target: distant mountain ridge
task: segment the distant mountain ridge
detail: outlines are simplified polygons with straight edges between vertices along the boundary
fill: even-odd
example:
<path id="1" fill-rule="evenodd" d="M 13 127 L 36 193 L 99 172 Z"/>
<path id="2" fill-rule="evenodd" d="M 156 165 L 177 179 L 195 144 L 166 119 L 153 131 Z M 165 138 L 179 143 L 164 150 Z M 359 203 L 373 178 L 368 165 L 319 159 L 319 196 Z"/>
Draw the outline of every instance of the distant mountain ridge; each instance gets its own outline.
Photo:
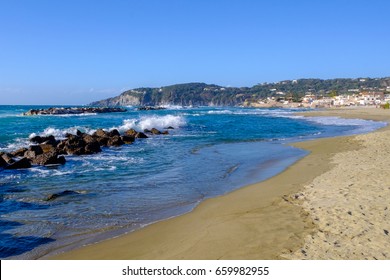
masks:
<path id="1" fill-rule="evenodd" d="M 213 84 L 199 83 L 189 83 L 166 86 L 158 88 L 138 88 L 129 90 L 122 93 L 118 96 L 90 103 L 93 106 L 161 106 L 169 104 L 171 105 L 192 106 L 233 106 L 244 105 L 253 101 L 272 96 L 276 96 L 282 94 L 288 94 L 296 99 L 298 99 L 309 92 L 315 94 L 326 95 L 330 93 L 336 93 L 341 94 L 367 90 L 376 91 L 385 91 L 390 89 L 390 77 L 382 78 L 330 79 L 326 80 L 318 79 L 308 79 L 288 80 L 275 83 L 265 83 L 256 85 L 252 87 L 224 87 Z"/>

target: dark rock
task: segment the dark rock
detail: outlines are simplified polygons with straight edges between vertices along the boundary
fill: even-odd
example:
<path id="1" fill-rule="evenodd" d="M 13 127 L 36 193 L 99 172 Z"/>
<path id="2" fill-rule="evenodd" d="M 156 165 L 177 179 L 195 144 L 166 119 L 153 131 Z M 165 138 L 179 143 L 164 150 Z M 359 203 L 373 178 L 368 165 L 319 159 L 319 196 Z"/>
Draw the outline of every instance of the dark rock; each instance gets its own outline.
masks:
<path id="1" fill-rule="evenodd" d="M 56 147 L 54 145 L 48 144 L 42 144 L 38 145 L 40 146 L 43 152 L 43 153 L 47 153 L 52 152 L 56 150 Z"/>
<path id="2" fill-rule="evenodd" d="M 50 135 L 46 137 L 42 137 L 43 142 L 53 143 L 57 143 L 57 142 L 54 136 L 52 135 Z"/>
<path id="3" fill-rule="evenodd" d="M 96 130 L 93 134 L 94 137 L 106 137 L 110 136 L 108 134 L 108 132 L 107 132 L 102 129 L 100 129 Z"/>
<path id="4" fill-rule="evenodd" d="M 35 136 L 31 138 L 30 137 L 30 142 L 39 144 L 43 142 L 45 141 L 43 141 L 41 136 Z"/>
<path id="5" fill-rule="evenodd" d="M 120 136 L 120 134 L 118 130 L 116 129 L 112 129 L 114 130 L 111 130 L 108 134 L 109 137 L 118 136 Z"/>
<path id="6" fill-rule="evenodd" d="M 142 132 L 137 132 L 135 136 L 135 138 L 148 138 L 148 136 Z"/>
<path id="7" fill-rule="evenodd" d="M 122 141 L 126 144 L 131 144 L 135 141 L 135 137 L 133 136 L 132 136 L 125 135 L 121 136 Z"/>
<path id="8" fill-rule="evenodd" d="M 32 151 L 38 153 L 43 153 L 43 151 L 40 145 L 33 145 L 29 146 L 29 147 L 27 151 Z"/>
<path id="9" fill-rule="evenodd" d="M 88 134 L 84 134 L 82 137 L 82 138 L 84 141 L 84 142 L 88 144 L 89 143 L 93 143 L 98 141 L 92 136 Z"/>
<path id="10" fill-rule="evenodd" d="M 72 134 L 68 134 L 70 133 L 66 134 L 66 139 L 67 137 L 68 142 L 73 142 L 71 141 L 75 142 L 79 141 L 81 138 L 82 140 L 82 138 L 76 135 Z"/>
<path id="11" fill-rule="evenodd" d="M 83 155 L 85 154 L 85 150 L 84 147 L 76 147 L 67 145 L 66 147 L 65 145 L 64 152 L 65 150 L 66 154 L 71 155 Z"/>
<path id="12" fill-rule="evenodd" d="M 76 133 L 77 136 L 83 136 L 84 132 L 83 134 L 80 130 L 77 130 Z"/>
<path id="13" fill-rule="evenodd" d="M 171 126 L 170 126 L 166 128 L 165 129 L 171 130 L 175 128 Z"/>
<path id="14" fill-rule="evenodd" d="M 42 148 L 38 145 L 33 145 L 28 148 L 28 150 L 24 153 L 24 157 L 29 158 L 27 159 L 32 159 L 41 154 L 43 154 L 43 152 Z"/>
<path id="15" fill-rule="evenodd" d="M 61 152 L 61 150 L 70 155 L 81 155 L 85 154 L 85 150 L 84 148 L 86 145 L 85 141 L 80 137 L 75 135 L 69 135 L 67 140 L 64 141 L 66 142 L 62 142 L 56 147 L 60 148 L 59 150 L 60 154 L 65 154 Z"/>
<path id="16" fill-rule="evenodd" d="M 24 154 L 27 150 L 27 148 L 21 148 L 15 151 L 10 153 L 13 157 L 20 157 L 24 156 Z"/>
<path id="17" fill-rule="evenodd" d="M 52 194 L 48 196 L 45 200 L 46 201 L 51 201 L 56 199 L 60 197 L 71 195 L 75 195 L 80 194 L 79 192 L 68 190 L 67 190 L 57 193 Z"/>
<path id="18" fill-rule="evenodd" d="M 46 142 L 48 144 L 53 144 L 53 145 L 58 143 L 53 135 L 51 135 L 46 137 L 38 136 L 37 136 L 30 138 L 30 142 L 34 143 L 39 144 Z"/>
<path id="19" fill-rule="evenodd" d="M 159 135 L 162 134 L 161 131 L 157 130 L 159 129 L 153 128 L 151 130 L 147 129 L 144 129 L 144 133 L 150 133 L 155 135 Z"/>
<path id="20" fill-rule="evenodd" d="M 132 136 L 135 137 L 137 133 L 137 131 L 133 129 L 130 129 L 126 131 L 125 132 L 124 134 L 128 136 Z"/>
<path id="21" fill-rule="evenodd" d="M 61 141 L 55 139 L 53 140 L 48 140 L 43 142 L 42 144 L 43 144 L 52 145 L 50 146 L 56 147 L 60 142 Z"/>
<path id="22" fill-rule="evenodd" d="M 58 155 L 64 155 L 68 153 L 65 151 L 66 143 L 67 140 L 63 140 L 56 146 L 56 150 L 54 151 L 56 151 Z"/>
<path id="23" fill-rule="evenodd" d="M 98 142 L 100 146 L 107 146 L 108 144 L 109 138 L 107 137 L 97 137 L 95 138 L 97 142 Z"/>
<path id="24" fill-rule="evenodd" d="M 15 160 L 13 158 L 12 154 L 8 153 L 3 153 L 1 156 L 3 159 L 7 164 L 11 164 L 15 162 Z"/>
<path id="25" fill-rule="evenodd" d="M 35 115 L 49 115 L 70 114 L 74 114 L 93 113 L 106 113 L 121 112 L 125 112 L 128 110 L 121 108 L 113 108 L 105 107 L 101 108 L 93 107 L 76 107 L 70 108 L 72 107 L 68 107 L 64 108 L 59 108 L 37 109 L 32 109 L 22 115 L 24 115 L 28 116 Z"/>
<path id="26" fill-rule="evenodd" d="M 7 166 L 7 162 L 3 159 L 4 158 L 0 156 L 0 167 L 4 167 Z"/>
<path id="27" fill-rule="evenodd" d="M 49 152 L 47 153 L 46 153 L 39 155 L 32 159 L 32 163 L 35 164 L 40 165 L 59 164 L 64 164 L 66 160 L 65 159 L 63 156 L 58 157 L 58 154 L 55 152 Z"/>
<path id="28" fill-rule="evenodd" d="M 389 231 L 385 229 L 384 228 L 384 232 L 387 236 L 389 233 Z"/>
<path id="29" fill-rule="evenodd" d="M 169 131 L 167 130 L 164 131 L 160 133 L 164 135 L 169 135 Z"/>
<path id="30" fill-rule="evenodd" d="M 25 157 L 24 157 L 18 161 L 15 162 L 5 167 L 7 169 L 24 169 L 29 168 L 31 167 L 31 163 L 30 160 Z"/>
<path id="31" fill-rule="evenodd" d="M 107 144 L 108 140 L 108 137 L 106 141 L 101 143 L 97 140 L 99 140 L 99 138 L 96 138 L 88 134 L 84 134 L 83 136 L 83 140 L 86 144 L 85 149 L 85 153 L 88 154 L 92 154 L 101 152 L 101 150 L 100 146 L 103 146 Z M 104 139 L 106 139 L 105 137 Z"/>
<path id="32" fill-rule="evenodd" d="M 87 146 L 84 147 L 85 153 L 86 154 L 93 154 L 98 153 L 102 151 L 98 142 L 96 141 L 92 142 L 91 142 L 85 145 Z"/>
<path id="33" fill-rule="evenodd" d="M 84 147 L 86 143 L 82 138 L 74 135 L 71 137 L 69 137 L 66 144 L 76 147 Z"/>
<path id="34" fill-rule="evenodd" d="M 138 110 L 142 111 L 157 110 L 162 110 L 166 109 L 165 107 L 161 107 L 145 106 L 141 106 L 143 107 L 139 107 Z"/>
<path id="35" fill-rule="evenodd" d="M 120 146 L 125 144 L 121 138 L 122 137 L 115 135 L 117 136 L 114 136 L 110 138 L 109 139 L 107 143 L 107 146 Z"/>
<path id="36" fill-rule="evenodd" d="M 157 135 L 161 134 L 161 133 L 158 129 L 154 128 L 152 128 L 151 131 L 152 134 Z"/>
<path id="37" fill-rule="evenodd" d="M 58 164 L 64 165 L 66 162 L 66 160 L 64 156 L 58 156 L 57 161 Z"/>

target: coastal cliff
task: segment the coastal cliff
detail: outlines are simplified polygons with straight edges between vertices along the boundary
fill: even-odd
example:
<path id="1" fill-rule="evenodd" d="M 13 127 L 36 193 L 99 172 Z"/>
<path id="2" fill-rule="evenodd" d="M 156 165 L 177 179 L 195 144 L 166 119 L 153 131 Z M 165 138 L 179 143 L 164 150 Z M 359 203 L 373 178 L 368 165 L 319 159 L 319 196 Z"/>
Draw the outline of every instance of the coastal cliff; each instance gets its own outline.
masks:
<path id="1" fill-rule="evenodd" d="M 225 87 L 213 84 L 199 83 L 192 83 L 180 84 L 156 88 L 138 88 L 129 90 L 122 93 L 118 96 L 90 103 L 93 106 L 157 106 L 169 104 L 173 105 L 190 106 L 250 106 L 251 104 L 268 97 L 272 97 L 276 99 L 288 99 L 294 102 L 299 102 L 302 97 L 308 93 L 325 96 L 333 94 L 349 94 L 359 91 L 386 91 L 390 85 L 390 77 L 386 78 L 328 79 L 330 80 L 312 79 L 288 80 L 275 83 L 266 83 L 260 84 L 250 87 Z"/>

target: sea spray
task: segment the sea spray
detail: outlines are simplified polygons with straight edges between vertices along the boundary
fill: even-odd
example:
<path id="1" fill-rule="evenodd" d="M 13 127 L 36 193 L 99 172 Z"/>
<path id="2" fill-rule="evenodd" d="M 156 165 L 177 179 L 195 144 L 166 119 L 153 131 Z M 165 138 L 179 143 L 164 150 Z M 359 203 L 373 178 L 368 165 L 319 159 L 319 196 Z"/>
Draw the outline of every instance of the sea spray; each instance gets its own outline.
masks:
<path id="1" fill-rule="evenodd" d="M 173 115 L 169 115 L 161 116 L 154 115 L 150 116 L 144 116 L 138 119 L 128 119 L 124 120 L 122 125 L 118 127 L 113 127 L 110 129 L 117 129 L 121 132 L 131 129 L 142 131 L 145 129 L 150 129 L 155 128 L 160 130 L 164 130 L 168 127 L 178 128 L 187 124 L 186 120 L 183 116 Z"/>

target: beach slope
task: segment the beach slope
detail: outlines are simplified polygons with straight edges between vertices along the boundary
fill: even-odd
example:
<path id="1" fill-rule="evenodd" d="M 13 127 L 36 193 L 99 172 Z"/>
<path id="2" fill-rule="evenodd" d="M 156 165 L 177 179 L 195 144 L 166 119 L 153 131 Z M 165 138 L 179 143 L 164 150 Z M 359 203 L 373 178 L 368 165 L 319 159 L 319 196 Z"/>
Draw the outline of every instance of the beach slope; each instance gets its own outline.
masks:
<path id="1" fill-rule="evenodd" d="M 265 181 L 242 188 L 226 195 L 204 201 L 190 213 L 153 224 L 129 234 L 53 256 L 56 259 L 350 259 L 385 259 L 390 257 L 389 215 L 390 197 L 390 168 L 390 131 L 386 128 L 379 131 L 364 135 L 329 138 L 297 143 L 294 146 L 310 151 L 310 154 L 285 170 L 280 174 Z M 374 109 L 332 110 L 311 113 L 315 115 L 336 116 L 390 121 L 390 111 Z"/>
<path id="2" fill-rule="evenodd" d="M 300 195 L 302 199 L 295 205 L 299 205 L 309 214 L 315 225 L 315 231 L 305 237 L 305 242 L 303 246 L 291 254 L 284 255 L 284 257 L 294 259 L 390 259 L 390 141 L 390 131 L 387 127 L 378 131 L 363 135 L 358 135 L 353 138 L 359 147 L 335 154 L 331 159 L 333 168 L 317 177 L 309 184 L 305 185 Z M 342 116 L 346 118 L 360 118 L 389 121 L 390 117 L 390 110 L 373 109 L 349 110 L 334 110 L 323 112 L 310 113 L 310 115 L 325 115 Z"/>

